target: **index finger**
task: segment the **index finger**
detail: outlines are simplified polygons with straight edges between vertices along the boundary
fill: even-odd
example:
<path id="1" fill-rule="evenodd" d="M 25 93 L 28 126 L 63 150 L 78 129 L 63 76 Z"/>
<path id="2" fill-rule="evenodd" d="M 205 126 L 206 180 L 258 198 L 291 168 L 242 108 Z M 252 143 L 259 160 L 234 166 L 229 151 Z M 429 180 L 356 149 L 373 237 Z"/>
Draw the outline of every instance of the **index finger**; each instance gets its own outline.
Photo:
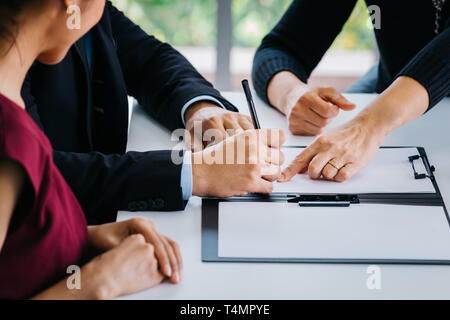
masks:
<path id="1" fill-rule="evenodd" d="M 324 100 L 319 96 L 314 99 L 314 104 L 310 104 L 310 109 L 322 117 L 327 119 L 336 117 L 338 115 L 339 111 L 339 107 Z"/>
<path id="2" fill-rule="evenodd" d="M 134 232 L 142 234 L 147 242 L 153 245 L 155 249 L 155 255 L 161 267 L 162 271 L 167 277 L 171 277 L 173 272 L 169 258 L 168 254 L 166 251 L 164 244 L 161 240 L 158 233 L 155 228 L 152 222 L 148 221 L 148 222 L 141 225 L 135 226 Z"/>
<path id="3" fill-rule="evenodd" d="M 282 182 L 286 182 L 292 179 L 292 177 L 306 169 L 311 161 L 317 153 L 315 146 L 311 145 L 301 152 L 293 161 L 282 173 L 281 178 L 277 181 Z"/>

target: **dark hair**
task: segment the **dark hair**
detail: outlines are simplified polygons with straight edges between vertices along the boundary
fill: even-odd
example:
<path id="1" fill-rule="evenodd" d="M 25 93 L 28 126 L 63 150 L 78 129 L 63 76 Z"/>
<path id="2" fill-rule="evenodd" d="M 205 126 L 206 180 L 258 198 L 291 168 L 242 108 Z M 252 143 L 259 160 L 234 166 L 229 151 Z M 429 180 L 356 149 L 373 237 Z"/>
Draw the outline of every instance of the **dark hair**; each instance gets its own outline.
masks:
<path id="1" fill-rule="evenodd" d="M 18 15 L 27 7 L 38 0 L 0 0 L 0 42 L 4 42 L 6 40 L 10 40 L 10 45 L 5 49 L 8 51 L 14 45 L 18 30 L 17 19 Z M 2 51 L 6 48 L 0 48 Z"/>

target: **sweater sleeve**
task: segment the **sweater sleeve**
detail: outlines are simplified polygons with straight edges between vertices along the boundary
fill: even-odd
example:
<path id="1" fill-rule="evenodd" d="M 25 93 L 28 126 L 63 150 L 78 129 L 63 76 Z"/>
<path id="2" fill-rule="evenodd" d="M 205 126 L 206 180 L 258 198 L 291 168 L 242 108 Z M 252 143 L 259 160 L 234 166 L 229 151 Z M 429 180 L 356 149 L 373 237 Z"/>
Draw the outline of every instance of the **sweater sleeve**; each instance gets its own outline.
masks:
<path id="1" fill-rule="evenodd" d="M 273 29 L 263 40 L 255 55 L 252 72 L 253 84 L 258 95 L 268 103 L 267 91 L 268 83 L 275 74 L 282 71 L 289 71 L 293 73 L 302 81 L 306 83 L 311 73 L 318 64 L 341 30 L 356 4 L 356 0 L 294 0 L 282 18 Z"/>
<path id="2" fill-rule="evenodd" d="M 432 108 L 444 98 L 450 94 L 450 27 L 448 27 L 437 36 L 426 46 L 401 70 L 397 76 L 408 76 L 414 79 L 423 85 L 427 90 L 429 97 L 429 104 L 428 109 Z"/>

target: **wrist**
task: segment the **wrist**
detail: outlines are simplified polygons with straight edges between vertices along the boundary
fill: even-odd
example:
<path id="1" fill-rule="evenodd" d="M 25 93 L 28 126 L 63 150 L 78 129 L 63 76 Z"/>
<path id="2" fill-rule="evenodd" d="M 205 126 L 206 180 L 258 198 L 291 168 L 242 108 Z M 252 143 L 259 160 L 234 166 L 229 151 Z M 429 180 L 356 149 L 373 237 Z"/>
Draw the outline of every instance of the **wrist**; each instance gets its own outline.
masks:
<path id="1" fill-rule="evenodd" d="M 84 299 L 93 300 L 109 300 L 119 296 L 119 294 L 110 279 L 105 275 L 104 270 L 101 270 L 97 265 L 98 257 L 93 260 L 82 267 L 81 271 L 82 279 L 82 286 L 84 294 Z"/>
<path id="2" fill-rule="evenodd" d="M 207 174 L 204 173 L 205 165 L 203 159 L 203 152 L 193 152 L 192 155 L 192 191 L 193 195 L 200 196 L 205 196 L 208 189 L 207 182 Z"/>
<path id="3" fill-rule="evenodd" d="M 286 115 L 289 113 L 290 109 L 307 90 L 308 87 L 292 73 L 288 71 L 281 71 L 273 76 L 268 85 L 267 93 L 270 104 L 274 106 Z"/>
<path id="4" fill-rule="evenodd" d="M 283 106 L 282 106 L 284 114 L 289 117 L 291 111 L 296 105 L 300 98 L 307 92 L 308 92 L 309 88 L 307 85 L 302 84 L 302 85 L 297 84 L 289 88 L 283 100 Z"/>
<path id="5" fill-rule="evenodd" d="M 362 112 L 356 116 L 352 121 L 353 123 L 357 123 L 360 127 L 364 128 L 366 132 L 372 136 L 377 138 L 382 141 L 388 135 L 392 128 L 389 121 L 375 112 Z"/>
<path id="6" fill-rule="evenodd" d="M 386 135 L 390 132 L 408 122 L 418 117 L 424 113 L 428 105 L 428 95 L 425 88 L 412 78 L 404 77 L 399 77 L 381 94 L 355 118 L 366 123 L 370 126 L 375 127 Z"/>

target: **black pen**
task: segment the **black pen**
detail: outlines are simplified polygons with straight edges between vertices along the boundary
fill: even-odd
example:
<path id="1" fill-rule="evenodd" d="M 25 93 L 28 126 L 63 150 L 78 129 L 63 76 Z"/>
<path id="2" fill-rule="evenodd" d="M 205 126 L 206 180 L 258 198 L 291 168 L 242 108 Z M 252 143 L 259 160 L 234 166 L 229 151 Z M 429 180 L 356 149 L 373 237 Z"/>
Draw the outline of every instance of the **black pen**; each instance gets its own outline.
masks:
<path id="1" fill-rule="evenodd" d="M 248 104 L 249 109 L 253 124 L 255 129 L 261 129 L 261 127 L 257 116 L 255 107 L 248 81 L 243 79 L 242 84 L 243 88 Z"/>

